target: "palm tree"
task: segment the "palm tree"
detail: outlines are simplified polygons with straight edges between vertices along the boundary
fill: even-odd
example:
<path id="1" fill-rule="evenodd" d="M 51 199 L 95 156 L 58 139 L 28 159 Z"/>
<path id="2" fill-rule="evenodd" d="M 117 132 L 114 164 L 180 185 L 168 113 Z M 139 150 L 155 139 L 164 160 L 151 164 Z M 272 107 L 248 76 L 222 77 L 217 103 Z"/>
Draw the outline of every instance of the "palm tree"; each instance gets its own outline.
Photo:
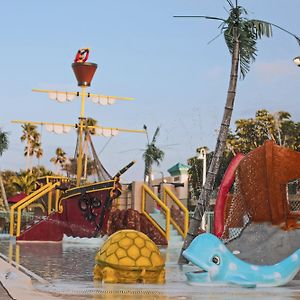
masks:
<path id="1" fill-rule="evenodd" d="M 41 147 L 40 136 L 41 135 L 37 132 L 37 128 L 36 126 L 29 123 L 22 125 L 22 130 L 23 128 L 21 139 L 22 142 L 26 141 L 27 143 L 24 150 L 24 156 L 26 156 L 26 168 L 27 170 L 31 170 L 30 163 L 30 157 L 31 157 L 35 155 L 38 159 L 43 155 L 43 151 Z"/>
<path id="2" fill-rule="evenodd" d="M 209 167 L 205 184 L 200 194 L 197 204 L 190 222 L 189 232 L 183 244 L 182 251 L 187 248 L 193 239 L 198 235 L 203 215 L 209 208 L 211 195 L 219 169 L 221 161 L 226 145 L 226 141 L 228 134 L 233 109 L 237 86 L 237 81 L 239 70 L 242 80 L 250 69 L 250 64 L 256 60 L 257 50 L 256 44 L 258 39 L 272 36 L 272 27 L 278 28 L 295 37 L 300 46 L 300 41 L 299 37 L 276 25 L 265 21 L 246 18 L 247 14 L 246 9 L 238 5 L 238 1 L 235 0 L 235 4 L 230 0 L 226 0 L 230 7 L 228 13 L 229 15 L 227 19 L 208 16 L 185 16 L 188 17 L 198 17 L 213 20 L 220 21 L 221 32 L 224 36 L 226 44 L 231 55 L 231 66 L 229 88 L 228 86 L 227 97 L 222 120 L 213 157 Z M 187 261 L 181 256 L 178 263 L 183 263 Z M 186 17 L 184 16 L 175 16 L 178 17 Z"/>
<path id="3" fill-rule="evenodd" d="M 35 190 L 36 186 L 36 176 L 32 175 L 27 170 L 26 172 L 22 172 L 21 174 L 15 176 L 12 183 L 15 188 L 20 192 L 22 192 L 28 195 Z"/>
<path id="4" fill-rule="evenodd" d="M 4 151 L 8 149 L 8 143 L 9 145 L 8 138 L 8 133 L 3 131 L 0 128 L 0 156 L 2 156 Z M 0 172 L 0 181 L 1 193 L 3 198 L 4 204 L 6 210 L 9 211 L 9 207 L 6 195 L 6 193 L 3 182 L 2 178 L 2 174 Z"/>
<path id="5" fill-rule="evenodd" d="M 52 176 L 55 174 L 52 171 L 47 169 L 43 166 L 36 166 L 38 167 L 33 167 L 32 170 L 32 175 L 36 177 L 36 178 L 41 177 L 48 176 Z"/>
<path id="6" fill-rule="evenodd" d="M 145 151 L 143 154 L 143 157 L 145 165 L 144 174 L 144 181 L 147 182 L 148 180 L 148 183 L 151 187 L 151 180 L 152 168 L 153 164 L 159 165 L 162 160 L 163 160 L 164 156 L 164 152 L 157 147 L 156 144 L 156 140 L 159 133 L 160 127 L 158 126 L 153 136 L 151 143 L 150 144 L 146 125 L 144 125 L 144 129 L 146 130 L 147 136 L 147 143 Z"/>
<path id="7" fill-rule="evenodd" d="M 62 148 L 58 147 L 55 152 L 55 154 L 56 156 L 51 158 L 50 161 L 50 162 L 55 163 L 53 164 L 57 166 L 57 170 L 59 165 L 60 165 L 61 170 L 64 166 L 67 160 L 66 154 Z M 59 173 L 58 170 L 57 173 Z"/>

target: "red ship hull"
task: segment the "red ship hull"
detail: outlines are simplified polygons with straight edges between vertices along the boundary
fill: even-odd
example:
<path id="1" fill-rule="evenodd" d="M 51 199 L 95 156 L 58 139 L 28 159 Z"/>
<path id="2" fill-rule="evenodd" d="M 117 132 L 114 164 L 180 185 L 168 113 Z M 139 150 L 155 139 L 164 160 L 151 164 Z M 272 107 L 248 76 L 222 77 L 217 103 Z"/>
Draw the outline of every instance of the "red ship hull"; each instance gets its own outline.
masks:
<path id="1" fill-rule="evenodd" d="M 16 239 L 20 241 L 61 241 L 64 235 L 83 238 L 89 238 L 97 236 L 101 233 L 106 233 L 106 227 L 111 205 L 111 192 L 114 187 L 114 180 L 100 182 L 90 185 L 78 187 L 66 190 L 63 194 L 58 203 L 59 208 L 59 212 L 54 212 L 41 221 L 31 226 L 20 234 Z"/>

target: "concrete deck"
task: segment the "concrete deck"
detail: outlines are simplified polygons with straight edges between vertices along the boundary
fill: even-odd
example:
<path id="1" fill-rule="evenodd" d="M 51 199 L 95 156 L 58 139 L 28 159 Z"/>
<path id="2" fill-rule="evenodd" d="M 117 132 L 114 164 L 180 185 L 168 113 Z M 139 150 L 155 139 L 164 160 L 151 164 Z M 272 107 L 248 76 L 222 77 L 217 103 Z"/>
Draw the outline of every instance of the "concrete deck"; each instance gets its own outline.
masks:
<path id="1" fill-rule="evenodd" d="M 2 285 L 1 283 L 0 286 L 0 300 L 10 300 L 14 298 L 11 298 L 11 297 L 6 290 Z"/>

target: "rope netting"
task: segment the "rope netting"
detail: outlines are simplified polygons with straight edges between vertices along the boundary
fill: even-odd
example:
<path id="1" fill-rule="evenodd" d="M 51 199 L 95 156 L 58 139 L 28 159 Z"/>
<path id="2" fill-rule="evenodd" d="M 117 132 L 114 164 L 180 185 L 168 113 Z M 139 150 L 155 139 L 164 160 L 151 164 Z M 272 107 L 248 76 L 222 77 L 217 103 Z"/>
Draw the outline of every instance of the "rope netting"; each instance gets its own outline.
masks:
<path id="1" fill-rule="evenodd" d="M 244 200 L 242 189 L 239 178 L 237 173 L 234 186 L 234 191 L 233 195 L 228 196 L 225 208 L 225 217 L 224 230 L 222 234 L 221 239 L 226 243 L 240 236 L 241 233 L 246 226 L 250 223 L 251 219 L 251 215 L 247 208 L 247 206 Z"/>
<path id="2" fill-rule="evenodd" d="M 92 156 L 91 167 L 95 169 L 95 174 L 96 172 L 98 181 L 105 181 L 110 180 L 113 178 L 112 177 L 105 168 L 101 162 L 98 156 L 94 146 L 89 132 L 85 132 L 84 141 L 90 148 Z M 77 158 L 79 154 L 79 147 L 78 142 L 79 144 L 79 138 L 77 138 L 77 142 L 75 152 L 74 158 Z M 83 155 L 87 155 L 88 150 L 87 148 L 89 147 L 84 147 L 85 151 L 84 151 Z"/>

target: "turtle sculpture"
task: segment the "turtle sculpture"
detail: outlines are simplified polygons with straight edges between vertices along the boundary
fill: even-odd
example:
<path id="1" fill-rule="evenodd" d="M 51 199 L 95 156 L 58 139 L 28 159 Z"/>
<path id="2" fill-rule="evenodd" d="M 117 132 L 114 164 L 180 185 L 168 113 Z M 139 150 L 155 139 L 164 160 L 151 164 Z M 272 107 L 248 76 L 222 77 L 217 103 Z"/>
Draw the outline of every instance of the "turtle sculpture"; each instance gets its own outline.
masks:
<path id="1" fill-rule="evenodd" d="M 156 244 L 147 236 L 139 231 L 131 230 L 120 230 L 111 235 L 96 254 L 94 270 L 94 280 L 100 280 L 106 283 L 154 283 L 163 284 L 165 281 L 165 267 L 164 260 Z"/>

